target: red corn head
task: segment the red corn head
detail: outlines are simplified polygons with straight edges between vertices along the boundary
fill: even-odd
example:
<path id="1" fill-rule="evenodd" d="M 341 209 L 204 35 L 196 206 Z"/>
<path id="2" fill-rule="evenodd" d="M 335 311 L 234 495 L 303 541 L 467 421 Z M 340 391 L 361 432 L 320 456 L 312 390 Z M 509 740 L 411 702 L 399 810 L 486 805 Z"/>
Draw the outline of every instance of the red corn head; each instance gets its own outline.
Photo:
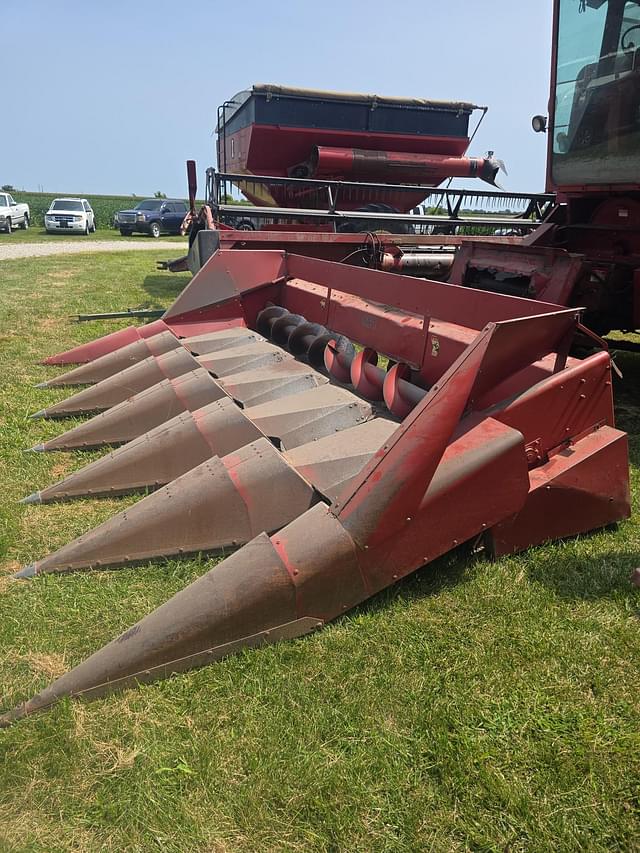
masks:
<path id="1" fill-rule="evenodd" d="M 580 361 L 567 356 L 578 326 L 579 312 L 553 305 L 272 252 L 222 250 L 213 255 L 163 318 L 168 326 L 195 334 L 213 331 L 206 323 L 264 329 L 273 340 L 283 334 L 288 349 L 316 364 L 318 348 L 331 378 L 376 401 L 372 412 L 389 411 L 402 421 L 377 446 L 358 453 L 346 432 L 295 447 L 296 435 L 326 427 L 338 410 L 318 408 L 316 417 L 290 405 L 297 399 L 321 393 L 327 378 L 292 359 L 215 379 L 202 369 L 170 382 L 181 387 L 181 402 L 162 383 L 81 426 L 88 427 L 161 388 L 174 411 L 155 416 L 155 425 L 180 412 L 192 412 L 226 395 L 239 403 L 261 434 L 289 449 L 280 457 L 262 438 L 222 459 L 212 457 L 133 508 L 141 536 L 130 539 L 120 515 L 108 522 L 114 541 L 99 528 L 38 564 L 54 570 L 121 561 L 126 547 L 131 562 L 174 549 L 230 547 L 257 532 L 253 539 L 163 605 L 33 698 L 1 718 L 2 725 L 53 703 L 61 696 L 93 696 L 211 662 L 238 650 L 309 633 L 466 540 L 481 543 L 495 556 L 608 525 L 630 514 L 627 437 L 613 426 L 610 357 L 603 350 Z M 179 542 L 155 516 L 172 517 L 177 531 L 185 522 L 169 496 L 177 485 L 193 507 L 195 532 Z M 182 384 L 198 374 L 211 399 L 185 404 Z M 287 493 L 275 502 L 264 481 L 269 477 Z M 231 523 L 219 525 L 214 506 L 229 506 Z M 395 362 L 387 372 L 377 366 L 377 351 Z M 358 354 L 342 334 L 365 347 Z M 268 466 L 255 463 L 262 447 Z M 197 495 L 208 493 L 207 514 Z"/>
<path id="2" fill-rule="evenodd" d="M 610 406 L 610 388 L 602 387 L 609 358 L 597 355 L 540 383 L 520 400 L 517 395 L 487 409 L 477 408 L 492 388 L 559 345 L 576 325 L 574 312 L 563 311 L 556 314 L 488 324 L 354 477 L 270 537 L 265 531 L 41 693 L 2 718 L 3 724 L 50 705 L 63 695 L 97 696 L 133 683 L 147 681 L 208 663 L 240 649 L 304 634 L 334 618 L 462 542 L 482 537 L 490 551 L 504 554 L 558 535 L 569 536 L 623 517 L 629 513 L 626 436 L 607 424 L 576 435 L 564 451 L 534 460 L 535 443 L 526 442 L 528 406 L 543 407 L 540 430 L 549 435 L 558 427 L 552 411 L 556 403 L 574 419 L 595 417 L 597 405 Z M 591 393 L 591 416 L 580 405 L 587 397 Z"/>

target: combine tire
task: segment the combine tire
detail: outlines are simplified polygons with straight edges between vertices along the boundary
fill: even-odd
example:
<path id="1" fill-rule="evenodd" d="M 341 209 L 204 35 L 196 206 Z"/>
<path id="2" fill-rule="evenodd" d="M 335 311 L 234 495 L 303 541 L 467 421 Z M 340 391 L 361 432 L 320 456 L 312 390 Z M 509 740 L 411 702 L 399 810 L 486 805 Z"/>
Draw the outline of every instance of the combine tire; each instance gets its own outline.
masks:
<path id="1" fill-rule="evenodd" d="M 154 238 L 159 238 L 161 233 L 160 226 L 158 222 L 153 222 L 150 227 L 150 235 Z"/>

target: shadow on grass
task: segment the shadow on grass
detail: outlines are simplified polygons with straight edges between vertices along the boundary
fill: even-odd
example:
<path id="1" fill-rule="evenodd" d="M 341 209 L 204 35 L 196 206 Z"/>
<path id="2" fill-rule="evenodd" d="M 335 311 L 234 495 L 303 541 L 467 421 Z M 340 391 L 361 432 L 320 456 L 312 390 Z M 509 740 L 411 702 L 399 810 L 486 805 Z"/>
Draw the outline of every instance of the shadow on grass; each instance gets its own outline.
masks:
<path id="1" fill-rule="evenodd" d="M 386 610 L 393 601 L 401 601 L 408 603 L 437 595 L 446 590 L 470 582 L 473 578 L 473 569 L 478 559 L 477 555 L 473 555 L 470 543 L 466 543 L 419 569 L 402 580 L 376 594 L 353 609 L 352 614 L 365 613 L 373 613 Z"/>
<path id="2" fill-rule="evenodd" d="M 630 575 L 640 561 L 640 553 L 631 545 L 601 550 L 591 556 L 573 553 L 559 554 L 558 549 L 531 551 L 532 558 L 527 567 L 527 574 L 530 580 L 541 584 L 550 589 L 560 598 L 578 600 L 590 600 L 605 599 L 621 601 L 636 592 L 630 581 Z M 579 541 L 583 542 L 600 534 L 596 533 L 582 535 Z"/>
<path id="3" fill-rule="evenodd" d="M 166 272 L 153 275 L 146 276 L 143 282 L 144 289 L 156 300 L 162 301 L 147 307 L 164 307 L 168 308 L 170 304 L 184 289 L 191 279 L 191 275 L 177 275 Z"/>
<path id="4" fill-rule="evenodd" d="M 640 434 L 640 354 L 623 352 L 614 353 L 614 360 L 622 374 L 622 378 L 614 377 L 614 396 L 616 419 L 617 426 L 633 435 Z M 636 465 L 639 461 L 637 457 L 632 460 Z"/>

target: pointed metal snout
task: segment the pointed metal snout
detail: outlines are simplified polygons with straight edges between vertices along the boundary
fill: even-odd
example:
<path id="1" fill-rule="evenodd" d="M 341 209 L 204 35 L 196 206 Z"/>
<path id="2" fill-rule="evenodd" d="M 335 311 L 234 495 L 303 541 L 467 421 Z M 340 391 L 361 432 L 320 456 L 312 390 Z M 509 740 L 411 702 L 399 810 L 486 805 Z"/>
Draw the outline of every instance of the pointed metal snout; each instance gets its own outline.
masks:
<path id="1" fill-rule="evenodd" d="M 65 386 L 92 385 L 117 374 L 142 361 L 153 355 L 157 356 L 175 349 L 180 345 L 178 340 L 174 334 L 167 330 L 148 339 L 140 339 L 112 352 L 106 354 L 89 362 L 39 384 L 35 387 L 42 388 Z"/>
<path id="2" fill-rule="evenodd" d="M 371 406 L 345 389 L 326 384 L 304 392 L 242 410 L 226 396 L 192 412 L 186 411 L 37 493 L 41 503 L 67 500 L 79 497 L 113 496 L 162 486 L 215 455 L 223 456 L 263 436 L 270 438 L 278 447 L 289 449 L 344 430 L 371 419 L 373 415 Z"/>
<path id="3" fill-rule="evenodd" d="M 317 504 L 273 537 L 262 533 L 106 646 L 37 695 L 0 718 L 0 727 L 48 707 L 64 696 L 98 697 L 133 684 L 150 681 L 207 664 L 240 650 L 306 634 L 359 603 L 369 595 L 360 572 L 354 542 L 325 504 Z"/>
<path id="4" fill-rule="evenodd" d="M 225 396 L 200 409 L 184 412 L 154 428 L 36 493 L 41 503 L 69 500 L 80 497 L 114 496 L 152 489 L 165 485 L 213 456 L 223 456 L 261 437 L 262 433 L 233 401 Z"/>
<path id="5" fill-rule="evenodd" d="M 114 406 L 106 411 L 39 446 L 42 451 L 61 450 L 90 449 L 108 445 L 122 444 L 131 440 L 186 410 L 192 411 L 225 396 L 221 388 L 206 370 L 200 368 L 175 379 L 163 381 Z"/>
<path id="6" fill-rule="evenodd" d="M 153 355 L 113 376 L 106 378 L 66 399 L 44 409 L 32 417 L 62 418 L 95 413 L 105 411 L 166 379 L 174 379 L 199 367 L 198 361 L 181 346 L 158 356 Z"/>
<path id="7" fill-rule="evenodd" d="M 157 558 L 204 552 L 213 553 L 237 547 L 262 531 L 273 532 L 304 512 L 316 499 L 313 488 L 264 437 L 222 458 L 213 457 L 180 477 L 167 486 L 120 513 L 32 566 L 31 575 L 135 564 Z"/>
<path id="8" fill-rule="evenodd" d="M 243 545 L 260 531 L 273 532 L 299 516 L 322 495 L 332 501 L 359 472 L 397 427 L 391 421 L 375 419 L 299 447 L 285 454 L 280 453 L 267 438 L 262 437 L 222 457 L 212 456 L 161 489 L 33 565 L 29 575 L 131 565 L 157 558 L 204 552 L 213 553 Z"/>
<path id="9" fill-rule="evenodd" d="M 140 339 L 79 366 L 65 373 L 38 384 L 36 388 L 50 388 L 64 386 L 93 385 L 115 375 L 152 356 L 159 356 L 182 347 L 194 355 L 201 355 L 237 346 L 241 346 L 265 340 L 257 333 L 244 327 L 238 327 L 190 337 L 179 340 L 173 332 L 167 330 L 146 339 Z"/>
<path id="10" fill-rule="evenodd" d="M 123 348 L 132 343 L 142 339 L 147 339 L 168 330 L 168 326 L 161 319 L 141 327 L 129 326 L 73 348 L 56 354 L 43 359 L 42 363 L 49 365 L 60 365 L 83 364 L 96 360 L 106 354 L 111 353 Z"/>
<path id="11" fill-rule="evenodd" d="M 200 368 L 173 379 L 163 381 L 133 396 L 44 444 L 43 450 L 65 449 L 89 449 L 107 445 L 122 444 L 169 420 L 184 411 L 192 411 L 227 395 L 243 406 L 252 406 L 278 399 L 327 384 L 327 378 L 311 368 L 291 358 L 265 367 L 230 375 L 216 381 L 206 369 Z"/>

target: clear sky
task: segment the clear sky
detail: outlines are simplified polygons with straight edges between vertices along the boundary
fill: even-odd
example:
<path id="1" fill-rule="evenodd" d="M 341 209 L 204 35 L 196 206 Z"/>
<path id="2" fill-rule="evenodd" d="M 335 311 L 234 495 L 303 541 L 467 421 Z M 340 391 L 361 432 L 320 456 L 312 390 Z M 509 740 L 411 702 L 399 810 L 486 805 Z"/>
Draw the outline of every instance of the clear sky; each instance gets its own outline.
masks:
<path id="1" fill-rule="evenodd" d="M 169 0 L 0 0 L 1 73 L 3 77 L 0 118 L 0 182 L 31 190 L 43 187 L 45 192 L 151 194 L 158 189 L 173 197 L 186 195 L 185 159 L 196 158 L 201 184 L 205 166 L 214 165 L 214 128 L 217 104 L 257 82 L 394 95 L 473 101 L 491 108 L 469 153 L 480 155 L 492 148 L 506 163 L 510 176 L 499 178 L 508 190 L 544 190 L 545 137 L 531 132 L 530 116 L 547 111 L 550 57 L 551 0 L 315 0 L 309 3 L 278 0 L 199 0 L 191 3 Z"/>

